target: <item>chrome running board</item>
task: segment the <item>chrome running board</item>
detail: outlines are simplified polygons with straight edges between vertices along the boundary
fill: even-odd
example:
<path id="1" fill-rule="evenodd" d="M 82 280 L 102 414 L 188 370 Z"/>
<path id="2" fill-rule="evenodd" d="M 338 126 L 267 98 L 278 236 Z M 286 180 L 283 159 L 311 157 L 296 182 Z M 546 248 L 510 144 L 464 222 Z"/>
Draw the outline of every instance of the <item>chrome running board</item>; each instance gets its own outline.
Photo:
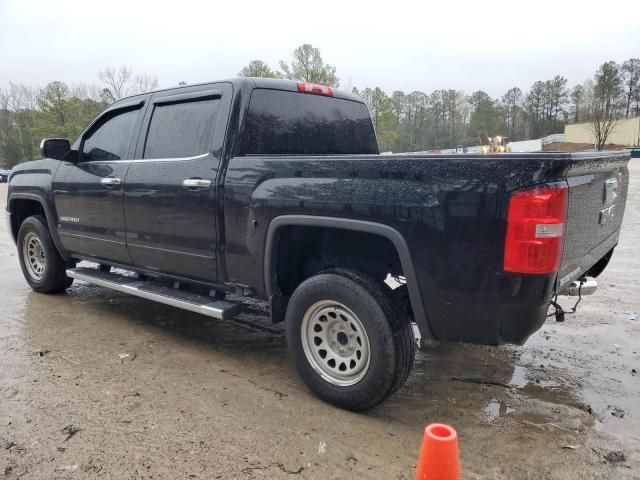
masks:
<path id="1" fill-rule="evenodd" d="M 222 300 L 216 300 L 212 297 L 196 294 L 151 281 L 141 281 L 133 277 L 112 273 L 103 272 L 93 268 L 80 267 L 65 270 L 68 277 L 87 282 L 96 285 L 179 308 L 222 320 L 228 319 L 240 313 L 241 309 L 240 304 Z"/>

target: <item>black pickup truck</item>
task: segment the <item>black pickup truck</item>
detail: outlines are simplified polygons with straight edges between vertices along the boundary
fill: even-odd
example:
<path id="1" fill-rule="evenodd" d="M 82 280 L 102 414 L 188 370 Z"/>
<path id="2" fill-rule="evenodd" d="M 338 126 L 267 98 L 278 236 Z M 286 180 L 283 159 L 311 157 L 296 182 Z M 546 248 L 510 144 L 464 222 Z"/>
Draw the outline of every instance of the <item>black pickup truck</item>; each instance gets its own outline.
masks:
<path id="1" fill-rule="evenodd" d="M 493 345 L 508 343 L 521 344 L 542 325 L 555 295 L 592 293 L 596 286 L 594 278 L 605 268 L 617 243 L 627 194 L 629 154 L 623 153 L 566 153 L 431 155 L 414 154 L 380 155 L 369 111 L 359 97 L 322 86 L 292 81 L 242 78 L 165 90 L 125 98 L 108 107 L 73 144 L 61 139 L 46 139 L 41 146 L 43 159 L 19 165 L 11 172 L 6 213 L 26 281 L 34 290 L 45 293 L 62 292 L 77 279 L 222 319 L 238 314 L 240 306 L 225 295 L 254 296 L 268 301 L 273 322 L 284 321 L 290 353 L 302 378 L 319 397 L 341 407 L 358 410 L 373 407 L 402 386 L 414 361 L 414 322 L 424 343 L 465 342 Z M 98 266 L 76 266 L 82 260 Z"/>

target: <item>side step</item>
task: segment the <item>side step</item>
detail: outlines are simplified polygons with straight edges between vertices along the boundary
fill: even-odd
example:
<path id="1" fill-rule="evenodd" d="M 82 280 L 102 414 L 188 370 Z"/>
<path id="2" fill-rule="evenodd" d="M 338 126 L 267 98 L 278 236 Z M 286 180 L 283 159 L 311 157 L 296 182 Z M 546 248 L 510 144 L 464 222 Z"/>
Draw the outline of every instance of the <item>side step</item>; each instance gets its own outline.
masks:
<path id="1" fill-rule="evenodd" d="M 211 297 L 192 293 L 173 288 L 151 281 L 140 281 L 133 277 L 112 273 L 102 272 L 94 268 L 79 267 L 65 270 L 68 277 L 136 296 L 222 320 L 229 319 L 241 312 L 241 304 L 220 300 L 216 300 Z"/>

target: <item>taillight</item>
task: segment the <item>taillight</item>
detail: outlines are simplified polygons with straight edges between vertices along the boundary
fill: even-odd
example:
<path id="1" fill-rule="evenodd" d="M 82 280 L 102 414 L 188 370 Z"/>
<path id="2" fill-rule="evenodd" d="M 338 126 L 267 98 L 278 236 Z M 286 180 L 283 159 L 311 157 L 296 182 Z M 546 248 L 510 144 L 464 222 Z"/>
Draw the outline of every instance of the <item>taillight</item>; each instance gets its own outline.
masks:
<path id="1" fill-rule="evenodd" d="M 312 83 L 304 82 L 300 82 L 296 85 L 298 85 L 298 91 L 302 93 L 307 93 L 321 95 L 329 96 L 333 96 L 333 91 L 332 87 Z"/>
<path id="2" fill-rule="evenodd" d="M 565 184 L 556 186 L 545 186 L 517 192 L 511 196 L 507 216 L 507 229 L 504 256 L 504 271 L 532 274 L 549 274 L 558 271 L 561 258 L 565 226 L 567 202 L 567 188 Z"/>

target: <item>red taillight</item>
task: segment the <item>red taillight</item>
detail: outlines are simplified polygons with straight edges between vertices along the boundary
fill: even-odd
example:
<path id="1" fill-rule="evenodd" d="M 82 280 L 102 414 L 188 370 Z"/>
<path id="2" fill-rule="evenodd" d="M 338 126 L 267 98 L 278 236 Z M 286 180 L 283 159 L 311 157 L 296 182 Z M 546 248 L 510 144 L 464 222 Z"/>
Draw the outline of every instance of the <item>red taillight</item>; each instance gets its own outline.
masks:
<path id="1" fill-rule="evenodd" d="M 332 87 L 312 83 L 304 82 L 300 82 L 296 85 L 298 85 L 298 91 L 302 93 L 307 93 L 321 95 L 329 96 L 333 96 L 333 91 Z"/>
<path id="2" fill-rule="evenodd" d="M 504 271 L 532 274 L 548 274 L 556 272 L 559 267 L 562 252 L 565 224 L 567 201 L 567 187 L 564 185 L 539 187 L 514 193 L 510 199 L 507 218 L 507 229 L 504 256 Z"/>

